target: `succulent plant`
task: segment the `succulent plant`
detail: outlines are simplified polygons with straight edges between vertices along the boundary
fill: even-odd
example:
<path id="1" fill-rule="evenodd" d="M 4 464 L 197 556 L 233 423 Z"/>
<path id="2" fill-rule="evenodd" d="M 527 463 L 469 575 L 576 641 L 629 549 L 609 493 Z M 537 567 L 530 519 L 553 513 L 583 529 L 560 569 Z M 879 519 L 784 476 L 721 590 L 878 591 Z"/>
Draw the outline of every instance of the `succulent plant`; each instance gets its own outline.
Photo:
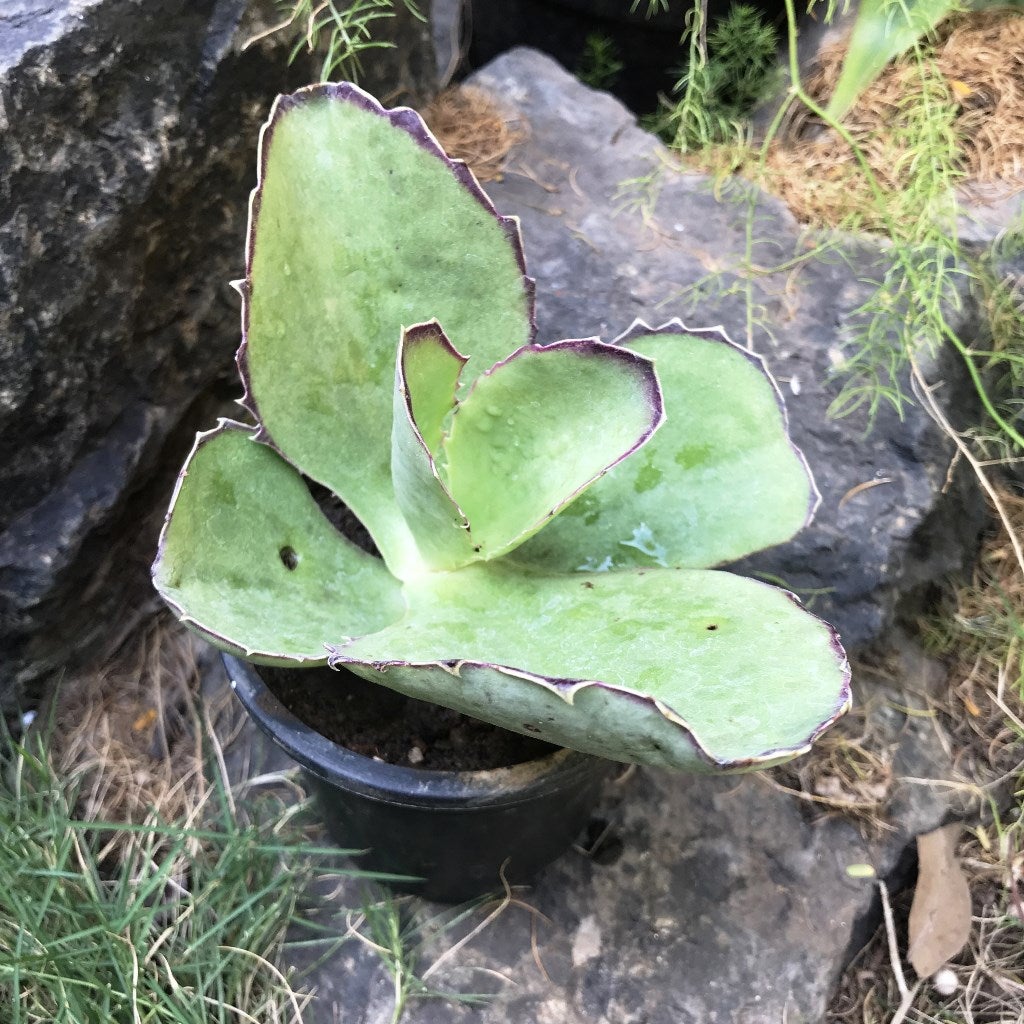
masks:
<path id="1" fill-rule="evenodd" d="M 636 324 L 611 344 L 591 338 L 535 345 L 534 282 L 527 277 L 518 222 L 498 215 L 464 163 L 449 159 L 413 110 L 386 110 L 354 85 L 332 83 L 278 98 L 260 138 L 259 183 L 251 198 L 239 365 L 254 426 L 226 420 L 199 437 L 175 488 L 154 567 L 154 584 L 182 620 L 222 649 L 264 664 L 346 666 L 360 676 L 508 728 L 609 758 L 700 771 L 735 771 L 777 763 L 800 753 L 849 706 L 849 667 L 834 630 L 782 589 L 712 568 L 789 538 L 808 521 L 819 499 L 808 466 L 789 438 L 782 400 L 761 359 L 712 330 Z M 333 528 L 311 493 L 308 480 L 333 491 L 365 526 L 381 555 L 370 554 Z"/>

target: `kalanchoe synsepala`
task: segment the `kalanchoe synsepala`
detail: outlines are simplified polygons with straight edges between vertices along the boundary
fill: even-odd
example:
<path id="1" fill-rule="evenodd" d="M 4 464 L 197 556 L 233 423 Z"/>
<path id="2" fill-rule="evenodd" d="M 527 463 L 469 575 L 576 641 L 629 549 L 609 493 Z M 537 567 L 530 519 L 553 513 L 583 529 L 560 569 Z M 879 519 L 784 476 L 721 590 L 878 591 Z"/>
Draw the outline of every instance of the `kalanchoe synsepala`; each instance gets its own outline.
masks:
<path id="1" fill-rule="evenodd" d="M 263 663 L 344 665 L 366 678 L 504 726 L 611 758 L 697 770 L 737 770 L 777 763 L 800 753 L 849 706 L 849 668 L 835 633 L 783 590 L 710 568 L 789 538 L 808 521 L 819 499 L 803 457 L 789 440 L 782 401 L 761 360 L 714 330 L 692 331 L 675 320 L 655 330 L 639 323 L 611 344 L 581 338 L 542 347 L 534 344 L 533 282 L 527 277 L 517 221 L 499 216 L 463 163 L 449 160 L 413 111 L 385 109 L 355 86 L 316 86 L 278 99 L 261 137 L 259 183 L 251 202 L 239 365 L 254 426 L 226 421 L 199 437 L 175 490 L 153 572 L 158 590 L 184 621 L 222 648 Z M 368 555 L 332 528 L 309 493 L 304 476 L 328 486 L 366 525 L 383 558 Z"/>

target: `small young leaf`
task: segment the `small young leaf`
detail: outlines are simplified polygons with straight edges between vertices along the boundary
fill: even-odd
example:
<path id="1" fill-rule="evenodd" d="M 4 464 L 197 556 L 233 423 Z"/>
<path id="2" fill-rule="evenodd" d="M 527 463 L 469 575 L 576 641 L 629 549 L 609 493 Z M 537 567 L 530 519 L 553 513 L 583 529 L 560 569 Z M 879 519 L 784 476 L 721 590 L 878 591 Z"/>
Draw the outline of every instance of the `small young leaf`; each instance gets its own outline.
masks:
<path id="1" fill-rule="evenodd" d="M 455 407 L 455 395 L 460 374 L 466 360 L 451 344 L 438 324 L 434 321 L 403 330 L 395 372 L 394 412 L 392 430 L 392 474 L 396 499 L 415 540 L 423 562 L 431 569 L 451 569 L 474 560 L 476 556 L 465 515 L 453 499 L 441 477 L 437 465 L 444 423 Z M 392 566 L 398 574 L 417 568 L 414 563 Z"/>
<path id="2" fill-rule="evenodd" d="M 398 357 L 412 418 L 430 454 L 438 459 L 445 422 L 455 408 L 460 375 L 468 359 L 454 348 L 436 320 L 404 329 Z"/>
<path id="3" fill-rule="evenodd" d="M 537 531 L 565 505 L 612 467 L 645 444 L 663 419 L 661 393 L 650 361 L 636 354 L 590 339 L 524 347 L 483 374 L 455 411 L 448 436 L 442 440 L 444 459 L 442 470 L 450 492 L 467 517 L 474 547 L 485 560 L 504 554 Z"/>

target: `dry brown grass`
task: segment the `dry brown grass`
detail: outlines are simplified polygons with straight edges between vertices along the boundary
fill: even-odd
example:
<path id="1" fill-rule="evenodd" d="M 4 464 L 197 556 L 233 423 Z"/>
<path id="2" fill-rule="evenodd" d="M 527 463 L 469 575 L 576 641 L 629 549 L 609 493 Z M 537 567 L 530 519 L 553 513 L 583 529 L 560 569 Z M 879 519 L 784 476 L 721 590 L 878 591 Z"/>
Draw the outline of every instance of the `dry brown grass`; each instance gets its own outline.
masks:
<path id="1" fill-rule="evenodd" d="M 971 878 L 973 926 L 971 939 L 965 950 L 949 966 L 956 980 L 956 990 L 944 997 L 928 981 L 922 984 L 905 1019 L 910 1022 L 963 1022 L 967 1024 L 1017 1024 L 1024 1019 L 1024 976 L 1022 972 L 1022 950 L 1024 931 L 1020 921 L 1006 913 L 1006 891 L 975 876 Z M 882 927 L 848 969 L 825 1020 L 835 1024 L 891 1024 L 902 1000 L 890 966 L 888 940 Z M 898 899 L 895 908 L 898 920 L 905 922 L 909 909 L 909 899 Z M 905 949 L 907 937 L 903 925 L 896 929 L 897 942 Z"/>
<path id="2" fill-rule="evenodd" d="M 950 115 L 961 175 L 975 185 L 1001 185 L 1008 191 L 1019 190 L 1024 169 L 1024 15 L 1019 10 L 1000 9 L 955 16 L 941 25 L 934 47 L 934 65 L 923 67 L 909 57 L 894 61 L 865 91 L 843 121 L 885 193 L 899 193 L 919 152 L 921 103 Z M 877 203 L 854 153 L 836 133 L 826 130 L 804 109 L 787 124 L 784 134 L 771 145 L 759 182 L 785 200 L 800 220 L 813 225 L 835 225 L 854 217 L 862 228 L 879 228 Z M 845 40 L 823 50 L 815 70 L 804 82 L 805 90 L 820 103 L 827 103 L 845 59 Z"/>
<path id="3" fill-rule="evenodd" d="M 956 980 L 955 991 L 943 996 L 929 980 L 922 981 L 905 1019 L 911 1022 L 964 1022 L 968 1024 L 1017 1024 L 1024 1019 L 1024 923 L 1020 899 L 1022 857 L 1020 845 L 1024 828 L 1019 818 L 1013 822 L 977 829 L 961 843 L 959 854 L 970 884 L 972 899 L 972 933 L 966 948 L 948 965 Z M 890 963 L 889 937 L 881 926 L 844 975 L 826 1018 L 832 1024 L 892 1024 L 902 999 Z M 906 950 L 910 893 L 903 893 L 894 902 L 896 922 L 895 938 L 898 949 Z"/>
<path id="4" fill-rule="evenodd" d="M 201 642 L 163 613 L 148 621 L 127 639 L 111 661 L 63 680 L 46 715 L 50 732 L 49 749 L 56 771 L 77 790 L 76 814 L 84 820 L 134 824 L 175 822 L 184 827 L 197 825 L 211 785 L 204 770 L 204 744 L 212 739 L 225 702 L 202 703 L 199 699 Z M 114 833 L 106 853 L 114 858 L 131 840 L 130 833 Z"/>
<path id="5" fill-rule="evenodd" d="M 424 119 L 449 156 L 465 161 L 480 182 L 501 180 L 506 157 L 512 148 L 526 137 L 526 128 L 522 120 L 502 108 L 490 93 L 473 86 L 459 86 L 442 91 L 423 112 Z"/>
<path id="6" fill-rule="evenodd" d="M 971 580 L 953 593 L 949 606 L 938 619 L 923 624 L 923 635 L 932 648 L 950 660 L 950 684 L 947 700 L 937 707 L 945 718 L 960 775 L 985 786 L 1021 770 L 1024 759 L 1024 581 L 1008 535 L 1011 529 L 1018 538 L 1024 537 L 1024 496 L 1003 490 L 999 495 L 1009 521 L 998 524 L 982 549 Z"/>
<path id="7" fill-rule="evenodd" d="M 957 19 L 948 25 L 936 50 L 937 65 L 958 105 L 956 127 L 969 178 L 982 183 L 1019 180 L 1024 167 L 1024 18 L 1018 9 L 980 11 L 969 18 Z"/>
<path id="8" fill-rule="evenodd" d="M 760 775 L 763 781 L 815 807 L 823 814 L 840 814 L 858 824 L 865 835 L 875 836 L 892 829 L 885 812 L 893 780 L 892 765 L 895 742 L 886 740 L 872 727 L 870 709 L 862 705 L 856 706 L 817 741 L 810 754 Z"/>
<path id="9" fill-rule="evenodd" d="M 949 687 L 943 699 L 930 698 L 940 734 L 949 745 L 959 776 L 979 793 L 989 792 L 988 820 L 969 829 L 958 851 L 972 890 L 973 931 L 968 945 L 950 965 L 958 983 L 955 992 L 943 997 L 927 980 L 920 986 L 905 1019 L 912 1022 L 962 1021 L 971 1024 L 1016 1024 L 1024 1020 L 1024 672 L 1024 584 L 1007 530 L 1024 535 L 1024 497 L 1003 491 L 1000 496 L 1009 516 L 1008 524 L 999 524 L 985 543 L 972 579 L 954 592 L 943 616 L 922 626 L 929 644 L 949 660 Z M 902 999 L 890 963 L 890 940 L 882 926 L 846 972 L 832 1004 L 827 1020 L 847 1024 L 888 1024 L 895 1018 Z M 895 899 L 898 950 L 905 950 L 909 892 Z"/>

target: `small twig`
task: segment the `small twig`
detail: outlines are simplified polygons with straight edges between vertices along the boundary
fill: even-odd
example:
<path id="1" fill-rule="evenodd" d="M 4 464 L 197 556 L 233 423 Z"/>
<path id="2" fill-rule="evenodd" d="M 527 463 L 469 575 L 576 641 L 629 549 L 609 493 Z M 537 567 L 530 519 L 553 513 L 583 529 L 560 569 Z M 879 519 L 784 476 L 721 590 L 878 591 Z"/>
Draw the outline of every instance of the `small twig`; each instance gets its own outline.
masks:
<path id="1" fill-rule="evenodd" d="M 913 1007 L 913 1003 L 922 984 L 921 980 L 918 980 L 902 999 L 900 1004 L 889 1024 L 901 1024 L 905 1020 L 908 1013 Z"/>
<path id="2" fill-rule="evenodd" d="M 526 178 L 535 184 L 549 194 L 559 193 L 561 190 L 559 186 L 550 182 L 546 182 L 541 179 L 537 172 L 524 163 L 520 162 L 515 168 L 508 168 L 508 173 L 516 174 Z"/>
<path id="3" fill-rule="evenodd" d="M 899 954 L 894 919 L 887 887 L 883 880 L 878 879 L 877 883 L 880 893 L 891 967 L 901 998 L 905 1001 L 909 991 L 903 971 Z"/>
<path id="4" fill-rule="evenodd" d="M 505 891 L 505 895 L 496 908 L 478 925 L 465 936 L 440 955 L 436 961 L 422 973 L 421 980 L 425 982 L 440 966 L 444 962 L 471 941 L 501 915 L 513 901 L 511 888 L 505 876 L 505 864 L 503 864 L 499 872 L 499 876 Z"/>
<path id="5" fill-rule="evenodd" d="M 1005 695 L 1007 666 L 1017 661 L 1020 634 L 1018 633 L 1012 637 L 1006 650 L 1004 660 L 999 670 L 997 682 L 997 694 L 1000 701 L 1004 699 Z"/>
<path id="6" fill-rule="evenodd" d="M 882 477 L 875 479 L 865 481 L 852 487 L 843 495 L 838 504 L 838 508 L 842 508 L 847 502 L 860 493 L 865 491 L 886 484 L 893 483 L 893 478 L 889 477 Z"/>
<path id="7" fill-rule="evenodd" d="M 889 1024 L 902 1024 L 913 1004 L 922 983 L 919 979 L 912 988 L 908 987 L 903 971 L 899 953 L 894 920 L 887 886 L 880 878 L 877 882 L 879 888 L 891 967 L 902 1000 Z"/>
<path id="8" fill-rule="evenodd" d="M 574 843 L 572 848 L 580 853 L 584 856 L 591 858 L 594 854 L 602 845 L 605 839 L 611 832 L 615 826 L 614 821 L 608 821 L 603 829 L 597 837 L 586 847 L 579 843 Z"/>
<path id="9" fill-rule="evenodd" d="M 225 796 L 232 818 L 237 817 L 237 810 L 232 788 L 231 781 L 224 756 L 223 746 L 214 728 L 207 705 L 204 703 L 201 710 L 204 726 L 211 745 L 221 778 Z"/>
<path id="10" fill-rule="evenodd" d="M 137 952 L 134 945 L 130 939 L 126 937 L 125 941 L 131 955 L 132 960 L 131 1005 L 134 1024 L 142 1024 L 142 1018 L 140 1014 L 138 1002 L 139 978 L 139 961 Z"/>
<path id="11" fill-rule="evenodd" d="M 807 802 L 821 805 L 848 812 L 866 812 L 877 813 L 883 802 L 882 800 L 846 800 L 824 796 L 787 786 L 762 773 L 758 773 L 757 780 L 762 783 L 768 785 L 784 794 Z M 874 824 L 883 831 L 896 832 L 896 826 L 875 817 Z"/>
<path id="12" fill-rule="evenodd" d="M 365 913 L 355 913 L 350 911 L 346 913 L 346 930 L 338 941 L 344 941 L 351 937 L 359 941 L 378 954 L 384 954 L 388 952 L 384 947 L 378 944 L 360 931 L 361 927 L 366 921 Z"/>
<path id="13" fill-rule="evenodd" d="M 993 694 L 993 698 L 995 702 L 1001 710 L 1007 717 L 1015 725 L 1017 729 L 1024 733 L 1024 722 L 1005 702 L 998 694 Z"/>
<path id="14" fill-rule="evenodd" d="M 286 977 L 277 966 L 259 954 L 251 950 L 231 945 L 221 945 L 218 949 L 239 955 L 249 957 L 256 961 L 260 966 L 274 976 L 281 985 L 281 992 L 286 995 L 293 1008 L 295 1021 L 302 1021 L 301 1007 L 296 994 Z"/>
<path id="15" fill-rule="evenodd" d="M 323 10 L 329 6 L 331 0 L 325 0 L 317 7 L 311 11 L 307 21 L 307 26 L 306 39 L 308 51 L 312 54 L 316 45 L 316 29 L 315 27 L 316 19 Z"/>
<path id="16" fill-rule="evenodd" d="M 538 969 L 548 984 L 552 984 L 552 980 L 546 969 L 541 956 L 537 935 L 537 915 L 531 916 L 531 948 L 534 961 Z"/>
<path id="17" fill-rule="evenodd" d="M 493 977 L 499 980 L 505 984 L 515 988 L 519 988 L 519 984 L 514 978 L 495 969 L 478 966 L 474 966 L 473 970 L 478 973 Z"/>
<path id="18" fill-rule="evenodd" d="M 577 177 L 579 167 L 573 166 L 570 170 L 568 178 L 568 183 L 571 189 L 579 199 L 586 201 L 587 197 L 578 186 Z"/>
<path id="19" fill-rule="evenodd" d="M 285 789 L 300 803 L 304 802 L 307 797 L 306 791 L 298 781 L 298 768 L 275 772 L 270 772 L 247 779 L 243 779 L 231 788 L 236 795 L 240 795 L 251 789 L 262 787 L 280 787 Z M 276 827 L 274 831 L 280 831 Z"/>
<path id="20" fill-rule="evenodd" d="M 241 49 L 244 51 L 256 43 L 277 33 L 285 29 L 290 26 L 299 14 L 301 6 L 300 4 L 296 4 L 291 14 L 287 19 L 252 36 L 243 43 Z"/>

